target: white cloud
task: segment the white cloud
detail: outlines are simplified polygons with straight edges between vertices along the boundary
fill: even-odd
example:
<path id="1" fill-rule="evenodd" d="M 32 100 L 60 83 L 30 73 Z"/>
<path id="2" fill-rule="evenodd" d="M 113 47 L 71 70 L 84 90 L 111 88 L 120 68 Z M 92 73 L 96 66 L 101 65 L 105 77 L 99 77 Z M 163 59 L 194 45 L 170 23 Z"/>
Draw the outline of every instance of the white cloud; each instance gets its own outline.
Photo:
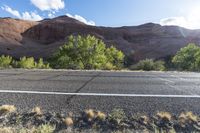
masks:
<path id="1" fill-rule="evenodd" d="M 66 16 L 73 18 L 88 25 L 90 25 L 95 26 L 95 22 L 90 20 L 89 21 L 82 17 L 83 16 L 78 15 L 74 15 L 74 16 L 70 14 L 66 14 Z"/>
<path id="2" fill-rule="evenodd" d="M 55 17 L 56 16 L 52 13 L 48 13 L 48 17 L 51 18 Z"/>
<path id="3" fill-rule="evenodd" d="M 20 15 L 20 12 L 9 7 L 9 6 L 6 5 L 0 8 L 5 11 L 6 11 L 16 17 L 20 19 L 28 20 L 37 21 L 44 19 L 39 15 L 34 12 L 22 12 Z"/>
<path id="4" fill-rule="evenodd" d="M 160 24 L 163 25 L 174 25 L 184 27 L 188 27 L 188 23 L 186 19 L 187 18 L 181 17 L 173 17 L 169 18 L 165 18 L 160 20 Z"/>
<path id="5" fill-rule="evenodd" d="M 63 9 L 65 6 L 65 2 L 62 0 L 31 0 L 32 4 L 34 5 L 41 10 L 44 11 L 56 10 Z"/>
<path id="6" fill-rule="evenodd" d="M 36 21 L 44 19 L 39 15 L 34 12 L 23 12 L 22 15 L 22 19 L 29 20 L 35 20 Z"/>
<path id="7" fill-rule="evenodd" d="M 198 8 L 196 9 L 191 10 L 188 14 L 183 17 L 184 16 L 177 17 L 173 17 L 161 19 L 160 22 L 161 25 L 174 25 L 183 27 L 191 29 L 200 29 L 200 14 L 199 16 L 200 9 Z"/>
<path id="8" fill-rule="evenodd" d="M 50 18 L 56 17 L 55 16 L 56 12 L 54 11 L 49 11 L 48 16 Z"/>
<path id="9" fill-rule="evenodd" d="M 161 19 L 160 22 L 161 25 L 172 25 L 179 26 L 191 29 L 199 29 L 200 27 L 200 22 L 199 24 L 200 20 L 200 17 L 173 17 L 169 18 Z"/>
<path id="10" fill-rule="evenodd" d="M 11 9 L 9 6 L 5 5 L 6 6 L 1 7 L 1 9 L 6 11 L 13 15 L 14 16 L 18 17 L 19 19 L 21 17 L 20 13 L 16 10 Z"/>

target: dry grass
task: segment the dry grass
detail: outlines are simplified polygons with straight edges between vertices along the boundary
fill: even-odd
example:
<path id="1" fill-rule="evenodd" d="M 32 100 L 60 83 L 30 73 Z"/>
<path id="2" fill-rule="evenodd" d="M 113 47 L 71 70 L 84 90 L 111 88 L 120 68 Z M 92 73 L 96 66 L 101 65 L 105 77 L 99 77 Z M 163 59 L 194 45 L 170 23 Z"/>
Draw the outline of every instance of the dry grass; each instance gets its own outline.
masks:
<path id="1" fill-rule="evenodd" d="M 42 115 L 43 113 L 40 107 L 36 106 L 38 107 L 33 108 L 32 111 L 34 113 L 36 113 L 36 115 Z"/>
<path id="2" fill-rule="evenodd" d="M 172 115 L 168 112 L 159 112 L 155 115 L 157 116 L 161 119 L 171 121 L 172 117 Z"/>
<path id="3" fill-rule="evenodd" d="M 0 105 L 0 110 L 1 114 L 10 113 L 15 112 L 16 111 L 16 107 L 13 105 L 2 105 L 1 107 Z"/>
<path id="4" fill-rule="evenodd" d="M 91 120 L 95 118 L 95 114 L 94 110 L 90 109 L 88 110 L 86 110 L 85 113 L 89 121 L 90 120 Z"/>
<path id="5" fill-rule="evenodd" d="M 98 111 L 96 117 L 98 118 L 96 119 L 102 120 L 102 121 L 106 119 L 106 114 L 100 111 Z"/>
<path id="6" fill-rule="evenodd" d="M 14 133 L 13 129 L 9 127 L 2 127 L 4 128 L 0 128 L 0 133 Z"/>
<path id="7" fill-rule="evenodd" d="M 72 126 L 74 122 L 73 121 L 71 117 L 66 117 L 64 121 L 64 122 L 67 127 Z"/>
<path id="8" fill-rule="evenodd" d="M 191 112 L 184 112 L 186 113 L 181 113 L 179 117 L 179 121 L 182 123 L 191 122 L 198 122 L 199 117 L 195 115 Z"/>
<path id="9" fill-rule="evenodd" d="M 19 127 L 1 127 L 0 129 L 0 133 L 53 133 L 55 129 L 55 127 L 48 124 L 44 124 L 46 125 L 41 125 L 38 127 L 25 128 Z"/>
<path id="10" fill-rule="evenodd" d="M 188 119 L 194 122 L 197 122 L 198 120 L 198 116 L 195 115 L 191 112 L 187 112 L 186 115 Z"/>
<path id="11" fill-rule="evenodd" d="M 3 121 L 0 124 L 3 127 L 0 127 L 0 133 L 51 133 L 56 132 L 65 133 L 80 132 L 84 133 L 111 132 L 122 133 L 141 132 L 155 132 L 170 133 L 181 132 L 187 130 L 193 132 L 197 131 L 200 132 L 199 117 L 191 112 L 186 112 L 182 113 L 177 117 L 176 115 L 172 116 L 169 112 L 159 112 L 154 115 L 135 114 L 133 118 L 127 117 L 125 113 L 122 109 L 115 109 L 109 114 L 105 114 L 104 112 L 92 110 L 92 109 L 85 110 L 82 114 L 77 116 L 72 113 L 64 114 L 59 114 L 47 112 L 48 113 L 42 113 L 41 107 L 35 107 L 32 112 L 26 113 L 20 113 L 14 112 L 16 108 L 11 105 L 2 105 L 0 108 L 2 112 L 13 112 L 15 113 L 11 113 L 1 116 Z M 17 123 L 18 117 L 20 118 L 20 123 Z M 41 119 L 35 119 L 39 117 Z M 45 124 L 49 122 L 51 124 Z M 35 114 L 31 113 L 34 112 Z"/>
<path id="12" fill-rule="evenodd" d="M 144 124 L 148 124 L 149 118 L 147 116 L 143 115 L 144 116 L 140 116 L 140 118 L 139 118 L 142 123 Z"/>

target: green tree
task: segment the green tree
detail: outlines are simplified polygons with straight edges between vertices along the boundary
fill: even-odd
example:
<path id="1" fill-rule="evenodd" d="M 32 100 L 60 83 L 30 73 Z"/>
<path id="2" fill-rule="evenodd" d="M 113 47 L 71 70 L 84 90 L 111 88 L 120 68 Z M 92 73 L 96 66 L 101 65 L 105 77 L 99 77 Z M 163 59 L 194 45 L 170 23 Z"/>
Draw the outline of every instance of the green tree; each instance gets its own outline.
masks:
<path id="1" fill-rule="evenodd" d="M 200 71 L 200 49 L 199 52 L 198 50 L 194 56 L 195 56 L 194 70 L 195 71 Z"/>
<path id="2" fill-rule="evenodd" d="M 55 68 L 79 69 L 101 69 L 116 68 L 122 67 L 123 63 L 123 60 L 124 56 L 122 52 L 113 47 L 107 49 L 103 41 L 98 39 L 93 36 L 87 35 L 89 36 L 84 37 L 79 35 L 80 36 L 69 36 L 68 42 L 61 46 L 59 50 L 54 54 L 51 60 L 51 65 Z"/>
<path id="3" fill-rule="evenodd" d="M 115 69 L 120 68 L 124 67 L 123 66 L 124 61 L 124 57 L 125 57 L 123 53 L 115 48 L 116 47 L 112 46 L 111 47 L 106 49 L 106 54 L 108 61 L 107 62 L 111 63 Z"/>
<path id="4" fill-rule="evenodd" d="M 195 71 L 200 69 L 200 47 L 194 44 L 190 44 L 185 47 L 180 49 L 173 58 L 172 61 L 177 69 L 182 70 Z"/>

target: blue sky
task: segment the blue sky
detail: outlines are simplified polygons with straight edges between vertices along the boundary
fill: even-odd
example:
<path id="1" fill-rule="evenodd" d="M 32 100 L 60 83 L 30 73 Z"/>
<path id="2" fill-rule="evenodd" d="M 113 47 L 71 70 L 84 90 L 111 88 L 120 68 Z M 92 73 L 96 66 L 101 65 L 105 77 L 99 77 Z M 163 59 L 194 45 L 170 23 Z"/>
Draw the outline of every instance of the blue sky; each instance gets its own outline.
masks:
<path id="1" fill-rule="evenodd" d="M 49 18 L 58 16 L 63 15 L 67 15 L 74 18 L 84 22 L 89 25 L 108 26 L 116 27 L 117 26 L 128 26 L 137 25 L 149 22 L 159 23 L 163 25 L 177 25 L 188 28 L 195 29 L 200 28 L 200 0 L 0 0 L 0 17 L 11 17 L 24 19 L 31 20 L 39 20 L 45 18 Z"/>

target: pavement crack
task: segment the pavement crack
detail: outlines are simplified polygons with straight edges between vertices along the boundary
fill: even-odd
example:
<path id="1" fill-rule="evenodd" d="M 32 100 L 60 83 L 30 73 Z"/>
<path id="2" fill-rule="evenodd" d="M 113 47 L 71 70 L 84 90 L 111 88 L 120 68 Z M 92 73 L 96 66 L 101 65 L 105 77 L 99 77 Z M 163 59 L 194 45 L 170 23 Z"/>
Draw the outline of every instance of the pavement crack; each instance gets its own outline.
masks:
<path id="1" fill-rule="evenodd" d="M 93 80 L 97 77 L 99 77 L 101 73 L 99 73 L 97 74 L 91 78 L 91 79 L 86 82 L 73 93 L 78 93 L 79 92 Z M 75 96 L 76 98 L 76 95 L 71 95 L 68 99 L 67 97 L 67 101 L 66 104 L 69 105 L 71 101 Z"/>

